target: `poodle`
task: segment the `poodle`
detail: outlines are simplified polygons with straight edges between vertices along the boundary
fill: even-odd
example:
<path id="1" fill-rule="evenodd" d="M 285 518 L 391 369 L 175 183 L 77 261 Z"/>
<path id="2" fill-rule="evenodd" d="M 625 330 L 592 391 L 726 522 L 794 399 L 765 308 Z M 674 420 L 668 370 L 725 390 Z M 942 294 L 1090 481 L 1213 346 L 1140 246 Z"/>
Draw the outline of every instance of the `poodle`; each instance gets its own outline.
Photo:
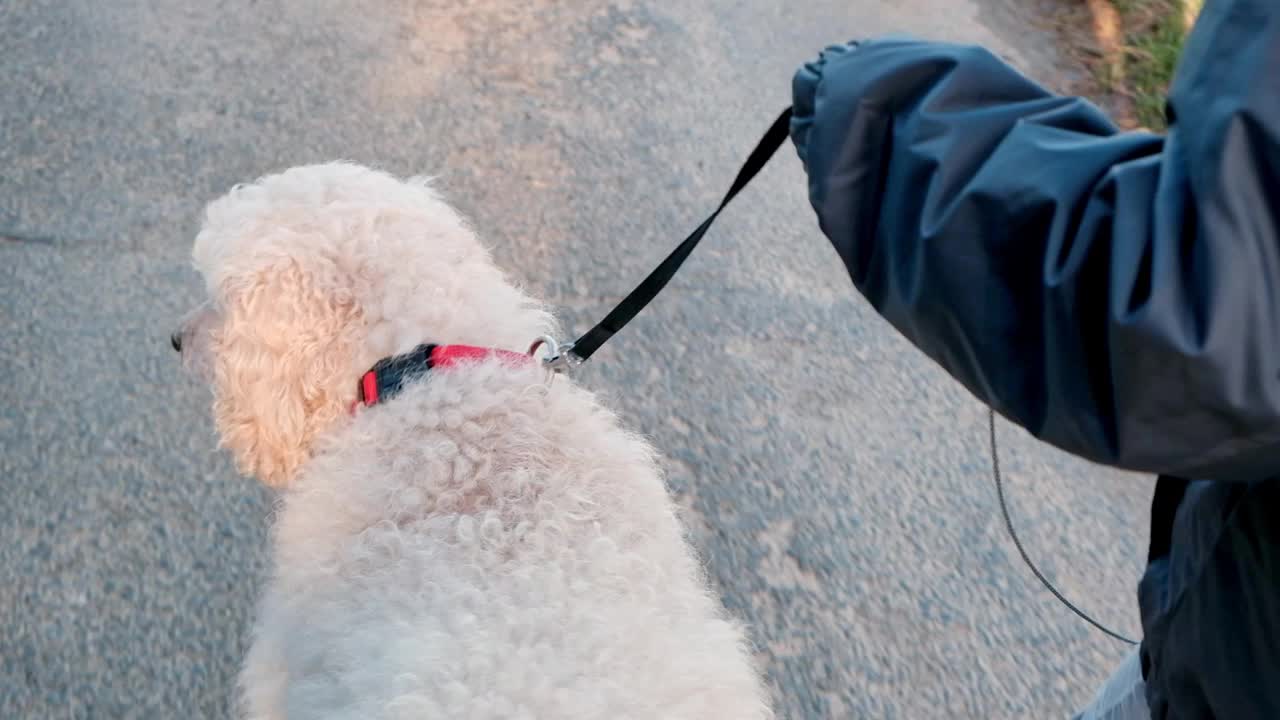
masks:
<path id="1" fill-rule="evenodd" d="M 526 351 L 535 338 L 556 332 L 551 314 L 502 273 L 468 224 L 423 177 L 404 180 L 350 163 L 296 167 L 235 188 L 209 205 L 192 251 L 210 298 L 187 316 L 171 339 L 186 365 L 212 385 L 215 428 L 240 470 L 279 491 L 269 575 L 238 684 L 239 714 L 254 720 L 340 718 L 766 719 L 774 714 L 743 626 L 722 607 L 680 523 L 651 447 L 570 377 L 552 375 Z"/>

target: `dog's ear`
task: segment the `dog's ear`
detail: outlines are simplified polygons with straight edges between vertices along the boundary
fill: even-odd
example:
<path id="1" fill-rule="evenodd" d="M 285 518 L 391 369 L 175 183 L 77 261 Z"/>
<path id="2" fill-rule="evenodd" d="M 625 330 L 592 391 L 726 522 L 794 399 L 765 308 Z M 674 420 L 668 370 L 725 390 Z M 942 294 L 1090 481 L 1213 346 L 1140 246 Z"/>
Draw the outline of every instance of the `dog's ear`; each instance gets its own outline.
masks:
<path id="1" fill-rule="evenodd" d="M 309 455 L 316 436 L 342 417 L 355 397 L 356 381 L 352 375 L 353 351 L 362 316 L 350 292 L 330 280 L 322 287 L 296 263 L 288 262 L 256 273 L 246 280 L 233 281 L 223 288 L 224 322 L 214 337 L 214 417 L 223 445 L 233 452 L 240 470 L 275 488 L 287 485 Z"/>

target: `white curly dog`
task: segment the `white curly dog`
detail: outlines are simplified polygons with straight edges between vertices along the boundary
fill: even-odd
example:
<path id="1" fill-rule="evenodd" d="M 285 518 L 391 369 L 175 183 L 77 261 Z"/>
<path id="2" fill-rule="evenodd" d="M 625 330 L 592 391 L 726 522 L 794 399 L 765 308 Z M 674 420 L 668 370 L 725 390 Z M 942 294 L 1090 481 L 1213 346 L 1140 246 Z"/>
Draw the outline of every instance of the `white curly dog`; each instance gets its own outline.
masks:
<path id="1" fill-rule="evenodd" d="M 519 351 L 555 327 L 550 315 L 500 272 L 469 226 L 422 178 L 405 181 L 349 163 L 298 167 L 237 188 L 210 204 L 192 251 L 211 298 L 185 318 L 172 343 L 213 386 L 216 428 L 242 470 L 281 491 L 270 574 L 239 683 L 241 714 L 251 718 L 566 718 L 756 719 L 772 717 L 767 692 L 741 626 L 723 610 L 683 530 L 650 448 L 583 389 L 515 353 L 462 350 L 424 373 L 412 367 L 397 390 L 397 377 L 365 375 L 382 358 L 415 363 L 412 351 L 424 342 Z"/>

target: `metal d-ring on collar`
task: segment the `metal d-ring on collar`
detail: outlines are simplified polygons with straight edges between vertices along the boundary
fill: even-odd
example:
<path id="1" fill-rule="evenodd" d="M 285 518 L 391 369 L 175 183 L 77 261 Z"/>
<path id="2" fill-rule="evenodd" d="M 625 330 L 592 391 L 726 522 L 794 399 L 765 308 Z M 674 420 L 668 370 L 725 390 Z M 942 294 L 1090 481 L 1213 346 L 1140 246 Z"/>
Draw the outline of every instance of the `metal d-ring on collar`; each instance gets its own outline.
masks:
<path id="1" fill-rule="evenodd" d="M 557 373 L 568 371 L 584 361 L 572 352 L 573 343 L 566 343 L 562 345 L 549 335 L 543 335 L 536 339 L 531 345 L 528 351 L 530 357 L 537 358 L 537 351 L 544 345 L 548 351 L 542 359 L 543 366 L 549 371 Z"/>

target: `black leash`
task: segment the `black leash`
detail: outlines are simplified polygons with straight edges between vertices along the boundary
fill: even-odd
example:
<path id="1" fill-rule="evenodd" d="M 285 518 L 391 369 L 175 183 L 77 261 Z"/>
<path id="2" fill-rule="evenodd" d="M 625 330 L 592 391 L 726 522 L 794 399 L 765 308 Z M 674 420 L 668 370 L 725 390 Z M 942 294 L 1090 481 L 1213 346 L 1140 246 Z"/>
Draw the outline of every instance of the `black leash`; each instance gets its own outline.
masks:
<path id="1" fill-rule="evenodd" d="M 552 364 L 556 363 L 557 357 L 563 362 L 577 363 L 586 361 L 606 342 L 642 311 L 664 288 L 695 248 L 724 208 L 759 172 L 789 137 L 789 129 L 792 110 L 788 107 L 775 121 L 748 157 L 730 188 L 716 209 L 638 286 L 601 321 L 569 346 L 553 350 Z"/>
<path id="2" fill-rule="evenodd" d="M 635 317 L 665 288 L 705 235 L 718 216 L 734 198 L 763 168 L 789 137 L 792 109 L 787 107 L 774 122 L 745 161 L 730 188 L 716 209 L 665 258 L 645 279 L 596 325 L 569 346 L 557 346 L 552 338 L 542 338 L 530 349 L 531 353 L 544 343 L 548 344 L 550 354 L 545 362 L 550 369 L 557 370 L 584 362 Z M 1109 636 L 1133 646 L 1136 642 L 1105 627 L 1065 598 L 1031 561 L 1014 530 L 1005 500 L 996 442 L 994 410 L 990 410 L 990 443 L 994 477 L 1000 505 L 1007 529 L 1023 560 L 1045 587 L 1070 610 Z"/>

